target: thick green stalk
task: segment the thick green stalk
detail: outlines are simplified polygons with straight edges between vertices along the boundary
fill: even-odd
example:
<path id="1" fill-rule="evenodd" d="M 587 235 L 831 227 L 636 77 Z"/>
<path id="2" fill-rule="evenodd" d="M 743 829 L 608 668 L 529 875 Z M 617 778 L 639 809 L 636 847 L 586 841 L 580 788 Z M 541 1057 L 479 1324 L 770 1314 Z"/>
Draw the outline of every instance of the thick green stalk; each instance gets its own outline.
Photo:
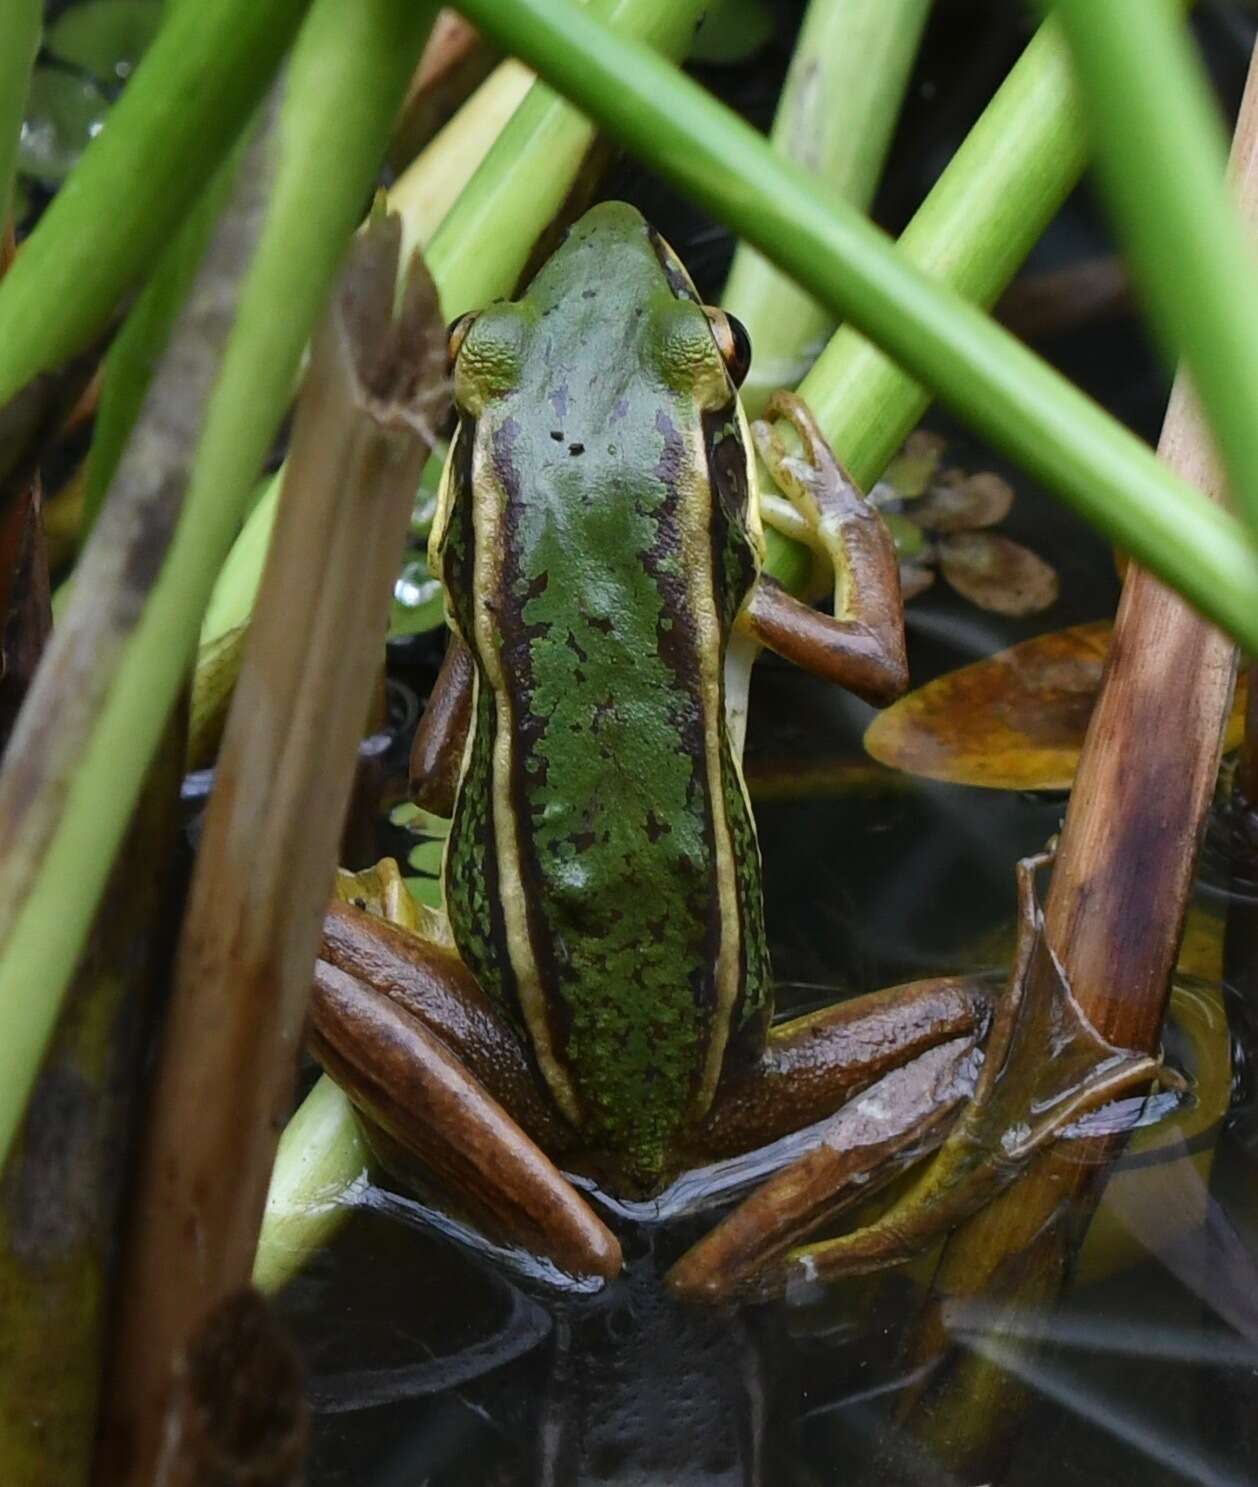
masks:
<path id="1" fill-rule="evenodd" d="M 329 1241 L 352 1211 L 351 1197 L 355 1184 L 360 1184 L 371 1160 L 347 1097 L 327 1074 L 321 1076 L 287 1125 L 281 1138 L 266 1203 L 253 1274 L 253 1284 L 265 1292 L 277 1291 L 302 1268 L 314 1252 Z"/>
<path id="2" fill-rule="evenodd" d="M 1181 351 L 1230 475 L 1235 502 L 1252 529 L 1258 529 L 1258 419 L 1254 418 L 1253 393 L 1258 384 L 1258 266 L 1226 188 L 1224 136 L 1203 69 L 1193 53 L 1177 0 L 1057 0 L 1056 13 L 1070 44 L 1088 114 L 1098 172 L 1138 286 L 1171 363 Z"/>
<path id="3" fill-rule="evenodd" d="M 4 38 L 0 51 L 0 230 L 7 219 L 11 197 L 15 165 L 32 64 L 38 48 L 42 22 L 42 5 L 39 0 L 0 0 L 0 37 Z"/>
<path id="4" fill-rule="evenodd" d="M 0 1156 L 6 1152 L 149 761 L 190 664 L 206 600 L 291 393 L 300 357 L 385 151 L 392 119 L 436 8 L 413 0 L 316 0 L 289 62 L 279 132 L 279 156 L 269 210 L 191 472 L 182 515 L 157 583 L 121 657 L 48 844 L 32 874 L 10 887 L 0 908 Z M 94 596 L 79 589 L 71 604 L 92 605 Z"/>
<path id="5" fill-rule="evenodd" d="M 0 408 L 37 373 L 59 366 L 98 337 L 125 291 L 145 275 L 262 96 L 308 4 L 308 0 L 203 0 L 174 7 L 103 128 L 46 212 L 0 288 Z"/>
<path id="6" fill-rule="evenodd" d="M 644 48 L 611 34 L 567 0 L 463 0 L 463 10 L 499 44 L 524 58 L 634 152 L 763 250 L 839 316 L 846 316 L 983 434 L 1212 618 L 1251 647 L 1258 642 L 1258 550 L 1239 524 L 1165 469 L 1144 445 L 979 310 L 937 285 L 896 252 L 886 236 L 804 171 L 776 155 L 765 140 L 701 89 Z"/>
<path id="7" fill-rule="evenodd" d="M 1037 32 L 898 240 L 898 252 L 923 272 L 979 306 L 990 306 L 1005 288 L 1081 176 L 1087 159 L 1082 110 L 1067 48 L 1057 26 L 1050 21 Z M 837 333 L 798 388 L 858 484 L 869 489 L 930 402 L 930 393 L 856 330 L 845 326 Z"/>
<path id="8" fill-rule="evenodd" d="M 837 194 L 864 210 L 872 199 L 892 137 L 931 0 L 812 0 L 804 19 L 769 137 L 775 148 L 828 181 Z M 755 417 L 775 389 L 795 386 L 835 322 L 832 314 L 749 245 L 739 244 L 720 303 L 743 321 L 754 347 L 753 365 L 740 391 L 745 408 Z"/>
<path id="9" fill-rule="evenodd" d="M 516 286 L 545 230 L 562 211 L 595 140 L 595 126 L 542 83 L 531 90 L 432 239 L 427 260 L 440 290 L 443 312 L 451 319 L 511 290 Z M 582 16 L 612 41 L 676 60 L 684 54 L 704 5 L 693 0 L 591 0 Z"/>

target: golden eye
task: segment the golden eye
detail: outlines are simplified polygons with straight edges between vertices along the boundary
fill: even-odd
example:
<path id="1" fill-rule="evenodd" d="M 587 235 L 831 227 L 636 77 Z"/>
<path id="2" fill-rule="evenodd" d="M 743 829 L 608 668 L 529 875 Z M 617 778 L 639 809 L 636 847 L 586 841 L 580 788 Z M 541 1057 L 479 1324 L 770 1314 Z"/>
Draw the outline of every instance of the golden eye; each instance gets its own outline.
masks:
<path id="1" fill-rule="evenodd" d="M 737 318 L 718 309 L 705 306 L 704 312 L 708 319 L 715 340 L 735 387 L 740 387 L 745 379 L 751 364 L 751 343 L 746 329 Z"/>
<path id="2" fill-rule="evenodd" d="M 480 312 L 471 310 L 456 318 L 450 325 L 447 332 L 447 371 L 451 372 L 467 334 Z"/>

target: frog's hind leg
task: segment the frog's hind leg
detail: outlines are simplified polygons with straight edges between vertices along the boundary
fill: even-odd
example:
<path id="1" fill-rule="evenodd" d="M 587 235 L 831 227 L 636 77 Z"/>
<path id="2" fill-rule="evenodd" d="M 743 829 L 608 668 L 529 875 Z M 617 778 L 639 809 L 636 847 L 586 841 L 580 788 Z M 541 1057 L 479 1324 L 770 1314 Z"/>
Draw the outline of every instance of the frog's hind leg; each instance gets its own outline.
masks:
<path id="1" fill-rule="evenodd" d="M 452 814 L 459 772 L 470 725 L 474 688 L 474 660 L 470 649 L 458 634 L 451 633 L 444 659 L 414 738 L 410 760 L 411 795 L 417 804 L 439 815 L 448 817 Z"/>
<path id="2" fill-rule="evenodd" d="M 805 404 L 792 394 L 778 393 L 770 400 L 765 414 L 786 419 L 797 433 L 803 453 L 790 453 L 770 423 L 757 421 L 755 431 L 759 453 L 786 499 L 761 496 L 762 514 L 777 527 L 811 547 L 827 583 L 832 569 L 834 594 L 833 618 L 795 599 L 771 578 L 762 575 L 740 617 L 741 628 L 760 644 L 878 705 L 892 700 L 906 688 L 908 680 L 898 562 L 893 539 L 877 510 L 865 499 L 834 456 Z"/>
<path id="3" fill-rule="evenodd" d="M 885 1078 L 838 1114 L 822 1145 L 764 1185 L 680 1260 L 669 1280 L 676 1290 L 710 1300 L 741 1290 L 778 1291 L 795 1279 L 809 1282 L 875 1270 L 910 1257 L 988 1202 L 1019 1175 L 1031 1159 L 1086 1114 L 1133 1090 L 1145 1089 L 1161 1072 L 1156 1058 L 1108 1044 L 1082 1015 L 1044 942 L 1042 917 L 1034 892 L 1034 871 L 1045 860 L 1039 857 L 1018 863 L 1020 919 L 1016 961 L 997 1007 L 980 1062 L 962 1040 L 941 1046 Z M 835 1239 L 793 1249 L 805 1234 L 915 1156 L 935 1145 L 940 1150 L 909 1190 L 873 1223 Z M 965 1107 L 940 1146 L 950 1112 Z M 921 1070 L 926 1058 L 939 1066 Z"/>
<path id="4" fill-rule="evenodd" d="M 465 986 L 466 970 L 453 955 L 377 920 L 367 930 L 355 925 L 355 911 L 338 906 L 325 929 L 323 956 L 335 955 L 339 965 L 322 958 L 317 966 L 308 1036 L 313 1052 L 364 1116 L 366 1138 L 388 1168 L 416 1160 L 491 1238 L 529 1250 L 572 1276 L 610 1278 L 621 1270 L 621 1251 L 617 1240 L 513 1115 L 517 1114 L 544 1140 L 559 1118 L 544 1110 L 531 1086 L 527 1055 L 515 1045 L 511 1028 L 493 1023 L 493 1009 L 476 1001 L 480 988 Z M 469 1063 L 504 1092 L 512 1113 L 492 1097 Z M 390 986 L 385 995 L 373 979 Z"/>

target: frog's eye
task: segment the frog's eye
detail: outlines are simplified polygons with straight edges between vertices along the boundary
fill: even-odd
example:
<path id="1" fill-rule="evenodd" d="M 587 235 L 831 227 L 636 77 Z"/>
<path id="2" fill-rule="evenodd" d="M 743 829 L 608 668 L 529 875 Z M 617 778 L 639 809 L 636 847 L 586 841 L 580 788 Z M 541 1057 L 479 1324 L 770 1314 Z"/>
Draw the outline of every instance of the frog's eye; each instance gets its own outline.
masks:
<path id="1" fill-rule="evenodd" d="M 452 322 L 447 331 L 447 371 L 452 371 L 456 360 L 467 334 L 480 312 L 470 311 L 463 314 Z"/>
<path id="2" fill-rule="evenodd" d="M 752 353 L 750 339 L 746 329 L 737 318 L 718 309 L 704 306 L 704 312 L 708 319 L 715 340 L 735 387 L 741 386 L 750 368 Z"/>

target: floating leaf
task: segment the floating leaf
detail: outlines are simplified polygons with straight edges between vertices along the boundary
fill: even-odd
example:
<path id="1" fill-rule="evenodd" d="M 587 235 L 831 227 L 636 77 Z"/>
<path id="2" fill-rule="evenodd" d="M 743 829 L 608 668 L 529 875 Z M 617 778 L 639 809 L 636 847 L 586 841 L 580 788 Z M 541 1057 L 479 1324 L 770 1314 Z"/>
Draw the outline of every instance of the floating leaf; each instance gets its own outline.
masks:
<path id="1" fill-rule="evenodd" d="M 865 748 L 874 759 L 892 768 L 951 783 L 1015 790 L 1062 790 L 1070 788 L 1099 687 L 1113 628 L 1107 619 L 1041 635 L 927 683 L 882 712 L 865 732 Z M 1239 685 L 1224 747 L 1237 748 L 1243 733 L 1245 690 Z"/>
<path id="2" fill-rule="evenodd" d="M 162 0 L 88 0 L 64 12 L 49 29 L 45 41 L 46 50 L 61 60 L 91 73 L 102 82 L 112 84 L 128 78 L 156 33 L 162 18 Z"/>
<path id="3" fill-rule="evenodd" d="M 58 69 L 40 67 L 32 75 L 25 116 L 20 135 L 17 168 L 20 173 L 54 186 L 60 183 L 69 172 L 92 137 L 99 131 L 109 106 L 106 97 L 90 79 Z"/>
<path id="4" fill-rule="evenodd" d="M 689 55 L 691 61 L 719 65 L 731 65 L 746 61 L 768 42 L 774 31 L 773 17 L 763 0 L 718 0 L 707 11 L 696 33 Z"/>
<path id="5" fill-rule="evenodd" d="M 946 472 L 912 508 L 912 518 L 920 527 L 937 532 L 952 533 L 994 526 L 1006 517 L 1013 503 L 1014 493 L 1009 483 L 993 472 L 982 472 L 971 476 L 958 469 Z"/>
<path id="6" fill-rule="evenodd" d="M 877 717 L 865 734 L 865 749 L 881 763 L 934 779 L 1006 789 L 1068 789 L 1100 683 L 1112 625 L 1106 620 L 1040 636 L 936 679 L 897 702 Z"/>
<path id="7" fill-rule="evenodd" d="M 1030 550 L 1006 537 L 983 532 L 962 532 L 944 538 L 940 544 L 939 565 L 944 577 L 957 592 L 980 608 L 1012 617 L 1020 617 L 1040 612 L 1056 600 L 1059 590 L 1058 578 L 1054 569 Z"/>

